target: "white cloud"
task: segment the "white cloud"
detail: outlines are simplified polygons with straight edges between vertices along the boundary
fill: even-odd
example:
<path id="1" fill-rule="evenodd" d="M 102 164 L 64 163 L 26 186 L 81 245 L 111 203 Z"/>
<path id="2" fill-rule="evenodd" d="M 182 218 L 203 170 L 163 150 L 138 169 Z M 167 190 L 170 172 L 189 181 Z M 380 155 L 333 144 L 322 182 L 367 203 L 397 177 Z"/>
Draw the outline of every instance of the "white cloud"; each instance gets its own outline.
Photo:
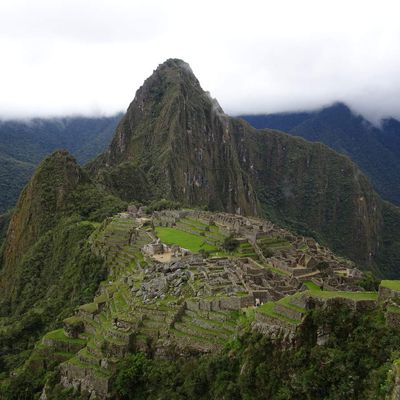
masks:
<path id="1" fill-rule="evenodd" d="M 394 1 L 318 1 L 314 0 L 244 1 L 207 0 L 200 2 L 178 0 L 162 1 L 85 0 L 43 1 L 2 0 L 0 4 L 0 114 L 11 116 L 48 115 L 78 113 L 91 114 L 100 112 L 110 114 L 127 107 L 137 89 L 158 64 L 171 57 L 181 58 L 189 63 L 205 89 L 210 91 L 228 113 L 271 112 L 312 108 L 338 100 L 348 102 L 355 110 L 366 113 L 373 119 L 390 114 L 400 118 L 400 26 L 397 21 L 400 9 Z"/>

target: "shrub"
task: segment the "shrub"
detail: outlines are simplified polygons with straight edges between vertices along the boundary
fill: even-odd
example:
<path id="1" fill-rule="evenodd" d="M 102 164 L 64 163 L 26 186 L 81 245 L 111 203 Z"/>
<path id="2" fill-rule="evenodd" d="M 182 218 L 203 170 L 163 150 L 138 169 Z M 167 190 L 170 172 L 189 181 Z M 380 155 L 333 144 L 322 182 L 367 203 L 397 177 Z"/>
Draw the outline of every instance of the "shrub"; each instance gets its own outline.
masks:
<path id="1" fill-rule="evenodd" d="M 239 245 L 239 244 L 238 240 L 233 237 L 233 235 L 230 235 L 224 239 L 222 246 L 224 250 L 231 252 L 235 250 L 236 250 Z"/>

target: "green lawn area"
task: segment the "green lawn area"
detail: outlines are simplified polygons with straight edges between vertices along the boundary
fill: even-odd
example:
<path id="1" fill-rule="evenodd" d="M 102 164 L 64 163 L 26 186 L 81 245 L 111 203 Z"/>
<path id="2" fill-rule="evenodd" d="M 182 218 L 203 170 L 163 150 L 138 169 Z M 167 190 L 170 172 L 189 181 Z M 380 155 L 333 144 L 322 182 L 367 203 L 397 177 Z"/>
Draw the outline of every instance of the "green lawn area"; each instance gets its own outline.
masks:
<path id="1" fill-rule="evenodd" d="M 308 290 L 312 290 L 321 291 L 321 290 L 320 286 L 319 286 L 313 282 L 311 281 L 304 281 L 304 285 Z"/>
<path id="2" fill-rule="evenodd" d="M 400 291 L 400 280 L 384 280 L 379 284 L 383 287 L 385 287 L 393 290 Z"/>
<path id="3" fill-rule="evenodd" d="M 201 236 L 195 235 L 182 231 L 178 229 L 167 227 L 156 227 L 155 230 L 157 235 L 161 240 L 163 242 L 169 245 L 174 245 L 174 244 L 189 250 L 195 253 L 199 252 L 201 248 L 202 249 L 212 252 L 217 250 L 217 246 L 212 246 L 206 243 L 205 242 L 205 238 Z"/>

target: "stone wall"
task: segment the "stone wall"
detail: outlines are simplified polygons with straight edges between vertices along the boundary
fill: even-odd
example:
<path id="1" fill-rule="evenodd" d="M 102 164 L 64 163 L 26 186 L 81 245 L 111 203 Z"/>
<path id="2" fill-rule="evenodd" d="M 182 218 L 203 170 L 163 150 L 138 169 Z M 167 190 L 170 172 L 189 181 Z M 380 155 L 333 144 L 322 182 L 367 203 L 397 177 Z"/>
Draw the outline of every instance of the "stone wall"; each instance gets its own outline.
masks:
<path id="1" fill-rule="evenodd" d="M 90 368 L 83 368 L 70 363 L 65 363 L 60 365 L 61 375 L 61 384 L 67 388 L 73 388 L 82 393 L 88 393 L 92 399 L 93 398 L 101 400 L 106 399 L 110 390 L 111 382 L 109 377 L 98 375 L 94 369 Z"/>
<path id="2" fill-rule="evenodd" d="M 338 307 L 345 306 L 353 310 L 359 311 L 363 311 L 370 310 L 376 308 L 377 304 L 377 300 L 355 300 L 350 298 L 338 297 L 326 299 L 313 297 L 314 298 L 310 298 L 310 302 L 314 302 L 318 306 L 323 307 L 334 308 Z"/>
<path id="3" fill-rule="evenodd" d="M 393 400 L 400 400 L 400 365 L 398 365 L 395 361 L 395 365 L 394 363 L 392 373 L 393 374 L 394 384 L 391 395 L 390 396 L 388 399 Z"/>
<path id="4" fill-rule="evenodd" d="M 200 300 L 190 299 L 186 300 L 185 305 L 186 308 L 191 311 L 232 311 L 239 310 L 246 307 L 254 306 L 254 299 L 253 295 L 248 295 L 239 297 L 235 296 L 229 297 L 217 298 L 209 300 L 205 300 L 201 299 Z"/>
<path id="5" fill-rule="evenodd" d="M 397 291 L 380 285 L 379 287 L 378 298 L 380 302 L 384 302 L 390 299 L 400 299 L 400 291 Z"/>
<path id="6" fill-rule="evenodd" d="M 310 306 L 309 302 L 306 297 L 302 295 L 303 296 L 296 297 L 292 297 L 290 301 L 291 303 L 292 304 L 301 308 L 308 309 L 310 308 Z"/>
<path id="7" fill-rule="evenodd" d="M 275 318 L 266 314 L 256 310 L 255 317 L 255 321 L 259 322 L 273 326 L 279 326 L 279 327 L 287 329 L 288 328 L 292 329 L 294 327 L 290 323 L 285 321 L 278 318 Z"/>
<path id="8" fill-rule="evenodd" d="M 286 307 L 278 303 L 275 306 L 275 311 L 285 316 L 290 319 L 297 320 L 301 320 L 303 316 L 303 313 L 292 308 Z"/>
<path id="9" fill-rule="evenodd" d="M 84 347 L 85 347 L 85 344 L 82 344 L 71 341 L 65 341 L 48 338 L 45 336 L 42 340 L 43 345 L 54 349 L 55 351 L 60 352 L 72 353 L 76 353 Z"/>
<path id="10" fill-rule="evenodd" d="M 397 310 L 392 310 L 389 308 L 388 308 L 385 314 L 385 317 L 388 325 L 393 328 L 398 329 L 400 329 L 400 312 Z"/>

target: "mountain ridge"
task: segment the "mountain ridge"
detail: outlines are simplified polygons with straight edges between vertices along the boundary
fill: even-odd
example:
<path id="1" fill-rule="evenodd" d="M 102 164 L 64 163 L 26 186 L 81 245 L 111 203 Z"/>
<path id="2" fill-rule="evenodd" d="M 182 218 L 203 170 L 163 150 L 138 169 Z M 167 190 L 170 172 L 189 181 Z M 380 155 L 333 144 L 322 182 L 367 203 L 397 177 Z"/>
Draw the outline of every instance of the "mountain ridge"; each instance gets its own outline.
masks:
<path id="1" fill-rule="evenodd" d="M 57 149 L 64 148 L 72 152 L 80 163 L 84 163 L 95 157 L 104 149 L 111 139 L 115 127 L 122 114 L 118 114 L 111 117 L 71 117 L 49 118 L 36 118 L 20 120 L 0 120 L 0 214 L 15 205 L 21 191 L 28 182 L 38 164 L 48 155 Z"/>
<path id="2" fill-rule="evenodd" d="M 261 115 L 245 115 L 239 116 L 258 128 L 269 128 L 281 130 L 295 136 L 300 136 L 307 140 L 321 142 L 335 150 L 350 157 L 371 180 L 378 192 L 386 199 L 400 205 L 400 177 L 397 166 L 400 161 L 400 122 L 392 118 L 382 120 L 380 127 L 373 125 L 361 115 L 354 113 L 345 103 L 337 102 L 331 105 L 312 112 L 289 113 L 281 113 Z"/>

